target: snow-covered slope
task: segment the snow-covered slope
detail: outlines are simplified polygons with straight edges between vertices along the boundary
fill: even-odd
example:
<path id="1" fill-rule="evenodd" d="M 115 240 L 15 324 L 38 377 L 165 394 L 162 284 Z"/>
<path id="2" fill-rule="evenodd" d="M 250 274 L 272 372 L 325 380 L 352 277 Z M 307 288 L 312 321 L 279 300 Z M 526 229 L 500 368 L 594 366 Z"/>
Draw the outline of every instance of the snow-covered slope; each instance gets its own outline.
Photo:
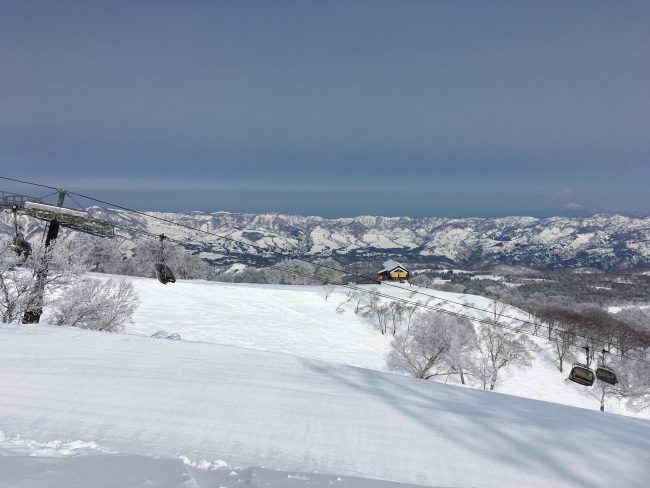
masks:
<path id="1" fill-rule="evenodd" d="M 288 354 L 383 371 L 387 370 L 386 357 L 390 350 L 391 337 L 381 335 L 363 316 L 354 313 L 356 301 L 347 302 L 349 290 L 340 286 L 325 300 L 324 287 L 220 283 L 214 282 L 181 280 L 173 285 L 163 286 L 153 279 L 129 277 L 141 300 L 132 324 L 126 327 L 124 333 L 149 336 L 161 330 L 180 335 L 183 340 L 207 342 Z M 538 349 L 533 352 L 533 366 L 525 369 L 508 368 L 502 374 L 503 380 L 497 387 L 498 391 L 524 397 L 560 403 L 595 410 L 600 406 L 597 388 L 585 388 L 567 380 L 567 372 L 560 373 L 554 361 L 551 343 L 541 338 L 532 337 Z M 428 305 L 469 315 L 481 319 L 489 317 L 489 313 L 472 308 L 490 310 L 493 301 L 484 297 L 423 289 L 406 285 L 389 286 L 384 285 L 362 285 L 363 289 L 380 291 L 384 294 L 423 303 L 433 296 Z M 607 401 L 607 411 L 631 415 L 624 405 L 613 399 Z M 528 315 L 510 307 L 505 315 L 527 319 Z M 441 381 L 456 382 L 459 378 L 453 377 L 439 377 Z M 425 295 L 412 294 L 416 290 Z M 47 310 L 43 321 L 48 319 Z M 108 275 L 95 274 L 104 278 Z"/>
<path id="2" fill-rule="evenodd" d="M 234 466 L 262 466 L 275 470 L 313 472 L 390 480 L 431 486 L 524 487 L 572 486 L 609 487 L 645 487 L 650 477 L 650 421 L 632 418 L 441 384 L 326 362 L 225 346 L 50 327 L 7 326 L 0 328 L 0 370 L 2 374 L 0 413 L 4 438 L 10 441 L 18 436 L 38 442 L 72 439 L 96 444 L 112 452 L 168 458 L 184 456 L 193 462 L 223 460 Z M 3 443 L 5 455 L 16 454 Z"/>
<path id="3" fill-rule="evenodd" d="M 353 312 L 351 305 L 336 311 L 339 304 L 347 298 L 347 289 L 336 290 L 326 301 L 322 286 L 305 286 L 235 284 L 201 281 L 178 281 L 175 285 L 164 286 L 150 278 L 126 278 L 134 283 L 140 299 L 140 305 L 134 317 L 134 323 L 127 326 L 125 333 L 151 335 L 160 330 L 179 334 L 185 340 L 209 342 L 290 354 L 316 359 L 328 360 L 361 367 L 383 370 L 386 363 L 385 356 L 390 348 L 390 339 L 380 334 Z"/>

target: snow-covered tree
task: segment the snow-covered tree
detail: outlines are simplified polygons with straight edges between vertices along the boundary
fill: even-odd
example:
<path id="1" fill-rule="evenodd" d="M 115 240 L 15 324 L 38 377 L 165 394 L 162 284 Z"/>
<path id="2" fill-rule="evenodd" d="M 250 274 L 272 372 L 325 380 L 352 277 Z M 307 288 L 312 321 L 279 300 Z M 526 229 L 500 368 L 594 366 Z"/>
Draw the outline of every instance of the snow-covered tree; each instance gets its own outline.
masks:
<path id="1" fill-rule="evenodd" d="M 570 356 L 571 350 L 576 341 L 576 335 L 571 326 L 567 324 L 567 328 L 556 330 L 553 337 L 553 351 L 558 362 L 558 368 L 560 372 L 563 372 L 563 368 L 565 359 Z"/>
<path id="2" fill-rule="evenodd" d="M 622 359 L 616 355 L 612 355 L 607 361 L 607 366 L 614 370 L 618 381 L 615 385 L 611 385 L 598 380 L 595 387 L 591 393 L 594 398 L 600 402 L 600 409 L 604 411 L 606 407 L 606 401 L 609 399 L 618 399 L 624 401 L 629 409 L 633 411 L 639 412 L 650 408 L 650 364 L 644 360 L 644 353 L 641 357 L 633 358 L 627 357 Z"/>
<path id="3" fill-rule="evenodd" d="M 0 243 L 0 319 L 2 323 L 13 323 L 18 322 L 27 306 L 28 300 L 33 288 L 34 283 L 32 270 L 18 267 L 23 264 L 23 258 L 17 255 L 11 247 L 8 241 Z"/>
<path id="4" fill-rule="evenodd" d="M 410 330 L 398 333 L 393 340 L 392 344 L 393 348 L 388 358 L 388 367 L 394 370 L 407 372 L 417 378 L 427 379 L 441 373 L 439 367 L 443 364 L 452 346 L 454 339 L 454 330 L 458 325 L 458 321 L 453 316 L 435 311 L 425 311 L 418 314 L 412 321 Z"/>
<path id="5" fill-rule="evenodd" d="M 368 306 L 363 315 L 384 335 L 387 333 L 389 321 L 391 316 L 390 305 L 389 303 L 383 303 L 379 297 L 371 295 L 368 300 Z"/>
<path id="6" fill-rule="evenodd" d="M 499 381 L 499 375 L 502 369 L 511 364 L 529 367 L 532 357 L 529 351 L 535 346 L 526 336 L 512 333 L 501 327 L 490 324 L 482 326 L 478 335 L 478 350 L 479 356 L 474 374 L 481 380 L 484 390 L 489 385 L 490 390 L 494 390 Z"/>
<path id="7" fill-rule="evenodd" d="M 390 301 L 389 304 L 389 310 L 392 328 L 392 335 L 395 336 L 399 330 L 402 330 L 404 317 L 406 315 L 406 311 L 407 306 L 403 302 L 397 301 Z"/>
<path id="8" fill-rule="evenodd" d="M 106 281 L 86 278 L 78 280 L 70 286 L 66 287 L 61 294 L 52 304 L 52 321 L 57 325 L 64 325 L 103 331 L 118 331 L 130 320 L 137 306 L 138 300 L 132 284 L 123 280 L 117 281 L 110 279 Z"/>
<path id="9" fill-rule="evenodd" d="M 452 316 L 449 318 L 455 322 L 455 326 L 451 329 L 452 335 L 452 341 L 446 359 L 450 373 L 458 374 L 461 384 L 466 384 L 465 376 L 474 368 L 475 358 L 475 354 L 477 347 L 477 341 L 476 332 L 474 326 L 469 319 L 462 317 L 456 317 Z"/>
<path id="10" fill-rule="evenodd" d="M 84 265 L 88 271 L 103 273 L 119 274 L 123 271 L 124 261 L 123 255 L 120 249 L 120 242 L 117 237 L 111 239 L 82 234 L 75 240 L 82 256 Z"/>
<path id="11" fill-rule="evenodd" d="M 326 302 L 327 301 L 330 295 L 335 291 L 336 287 L 336 285 L 328 283 L 328 284 L 323 285 L 323 293 L 325 297 Z"/>
<path id="12" fill-rule="evenodd" d="M 47 248 L 41 244 L 33 245 L 32 253 L 27 260 L 15 254 L 8 240 L 4 239 L 0 244 L 0 311 L 2 323 L 13 323 L 20 322 L 25 313 L 33 312 L 43 306 L 48 292 L 73 280 L 83 271 L 83 267 L 73 246 L 68 243 L 56 241 Z"/>

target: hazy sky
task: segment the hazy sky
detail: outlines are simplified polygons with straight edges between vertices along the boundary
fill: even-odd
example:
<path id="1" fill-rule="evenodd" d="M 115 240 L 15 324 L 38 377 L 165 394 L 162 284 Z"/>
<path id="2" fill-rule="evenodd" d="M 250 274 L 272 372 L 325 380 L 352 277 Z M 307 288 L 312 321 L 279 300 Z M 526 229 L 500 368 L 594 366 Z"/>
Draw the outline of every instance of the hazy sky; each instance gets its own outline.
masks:
<path id="1" fill-rule="evenodd" d="M 64 187 L 146 210 L 273 211 L 333 216 L 365 214 L 435 216 L 526 214 L 539 215 L 617 211 L 650 213 L 650 1 L 434 1 L 134 1 L 0 1 L 0 174 Z M 1 182 L 0 190 L 18 188 Z"/>

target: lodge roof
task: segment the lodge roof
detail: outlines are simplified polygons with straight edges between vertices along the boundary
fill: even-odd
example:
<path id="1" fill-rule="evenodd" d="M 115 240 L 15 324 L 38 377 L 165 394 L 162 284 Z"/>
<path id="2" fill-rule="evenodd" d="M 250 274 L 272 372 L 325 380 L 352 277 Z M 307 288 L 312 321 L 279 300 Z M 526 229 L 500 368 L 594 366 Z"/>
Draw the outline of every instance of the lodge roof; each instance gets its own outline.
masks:
<path id="1" fill-rule="evenodd" d="M 389 272 L 397 268 L 401 268 L 407 271 L 407 268 L 406 268 L 398 262 L 394 260 L 391 259 L 383 263 L 383 269 L 378 273 Z"/>

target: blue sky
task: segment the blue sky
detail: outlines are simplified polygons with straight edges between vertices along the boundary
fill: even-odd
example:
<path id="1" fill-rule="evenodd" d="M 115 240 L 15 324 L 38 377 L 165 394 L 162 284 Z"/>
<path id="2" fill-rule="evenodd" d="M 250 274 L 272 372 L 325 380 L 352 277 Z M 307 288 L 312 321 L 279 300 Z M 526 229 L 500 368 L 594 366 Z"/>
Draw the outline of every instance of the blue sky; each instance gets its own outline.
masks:
<path id="1" fill-rule="evenodd" d="M 59 2 L 3 0 L 0 22 L 0 174 L 60 186 L 146 210 L 219 210 L 256 212 L 277 211 L 328 216 L 370 214 L 422 216 L 587 214 L 600 211 L 650 213 L 647 187 L 650 174 L 650 1 L 383 1 L 167 2 L 163 1 Z"/>

